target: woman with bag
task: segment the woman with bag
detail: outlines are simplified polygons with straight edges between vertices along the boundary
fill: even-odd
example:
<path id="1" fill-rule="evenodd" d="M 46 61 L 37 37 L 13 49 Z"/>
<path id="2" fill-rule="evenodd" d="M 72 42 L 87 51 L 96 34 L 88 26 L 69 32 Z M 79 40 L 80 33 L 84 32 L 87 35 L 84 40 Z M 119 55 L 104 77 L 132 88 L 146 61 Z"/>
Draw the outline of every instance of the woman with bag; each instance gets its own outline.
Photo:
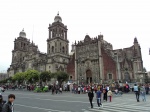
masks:
<path id="1" fill-rule="evenodd" d="M 110 89 L 107 93 L 107 95 L 110 99 L 110 103 L 112 100 L 112 95 L 113 95 L 111 90 Z"/>

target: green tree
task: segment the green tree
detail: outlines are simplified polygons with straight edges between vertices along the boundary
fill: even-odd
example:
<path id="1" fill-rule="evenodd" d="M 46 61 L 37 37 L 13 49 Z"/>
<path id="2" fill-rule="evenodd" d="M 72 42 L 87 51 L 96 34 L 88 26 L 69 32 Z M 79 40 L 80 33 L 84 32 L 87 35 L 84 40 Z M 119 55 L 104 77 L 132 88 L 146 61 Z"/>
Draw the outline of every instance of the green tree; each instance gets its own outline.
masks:
<path id="1" fill-rule="evenodd" d="M 43 72 L 41 72 L 40 75 L 40 80 L 44 82 L 49 81 L 50 81 L 51 77 L 51 72 L 45 71 Z"/>
<path id="2" fill-rule="evenodd" d="M 56 72 L 56 73 L 54 77 L 56 77 L 60 85 L 62 84 L 62 82 L 66 81 L 69 77 L 69 75 L 65 72 L 60 71 Z"/>
<path id="3" fill-rule="evenodd" d="M 39 75 L 40 73 L 36 70 L 27 70 L 25 73 L 25 80 L 30 83 L 33 83 L 39 81 Z"/>
<path id="4" fill-rule="evenodd" d="M 18 81 L 18 84 L 24 83 L 22 82 L 25 80 L 25 76 L 24 72 L 19 72 L 15 74 L 12 78 L 13 80 Z"/>

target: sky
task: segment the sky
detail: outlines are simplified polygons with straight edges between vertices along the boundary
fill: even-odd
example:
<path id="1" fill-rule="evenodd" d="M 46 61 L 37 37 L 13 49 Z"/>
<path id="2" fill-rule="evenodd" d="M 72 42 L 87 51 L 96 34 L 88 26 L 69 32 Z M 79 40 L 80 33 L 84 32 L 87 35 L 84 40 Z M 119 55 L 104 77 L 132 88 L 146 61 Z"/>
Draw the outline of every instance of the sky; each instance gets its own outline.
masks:
<path id="1" fill-rule="evenodd" d="M 150 45 L 150 0 L 0 0 L 0 72 L 5 72 L 10 65 L 12 57 L 12 51 L 14 47 L 14 39 L 18 37 L 20 32 L 23 28 L 26 33 L 28 39 L 33 40 L 38 46 L 40 51 L 46 53 L 47 49 L 47 43 L 46 41 L 48 37 L 48 27 L 53 21 L 59 10 L 59 14 L 62 18 L 62 22 L 67 25 L 68 31 L 68 39 L 70 43 L 70 51 L 71 49 L 71 44 L 75 42 L 75 40 L 83 40 L 86 34 L 92 37 L 97 37 L 100 33 L 104 35 L 104 39 L 113 45 L 113 49 L 117 49 L 129 47 L 133 45 L 134 38 L 137 37 L 139 43 L 141 47 L 144 67 L 146 67 L 147 71 L 150 71 L 149 61 L 150 59 L 149 51 Z"/>

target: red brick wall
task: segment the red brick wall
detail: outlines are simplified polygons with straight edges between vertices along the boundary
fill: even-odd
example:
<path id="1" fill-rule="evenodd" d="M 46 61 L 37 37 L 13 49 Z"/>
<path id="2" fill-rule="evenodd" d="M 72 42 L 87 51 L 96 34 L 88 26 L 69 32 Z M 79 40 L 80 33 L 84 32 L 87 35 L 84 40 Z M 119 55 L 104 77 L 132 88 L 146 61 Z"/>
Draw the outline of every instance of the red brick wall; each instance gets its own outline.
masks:
<path id="1" fill-rule="evenodd" d="M 75 80 L 75 53 L 74 53 L 68 64 L 67 69 L 67 73 L 72 76 L 72 80 Z M 70 77 L 70 76 L 69 75 L 69 77 Z"/>
<path id="2" fill-rule="evenodd" d="M 101 49 L 103 61 L 104 73 L 104 79 L 108 79 L 108 78 L 107 74 L 110 73 L 114 74 L 113 75 L 113 79 L 117 79 L 116 74 L 116 62 L 110 57 L 112 56 L 109 56 L 103 48 Z"/>

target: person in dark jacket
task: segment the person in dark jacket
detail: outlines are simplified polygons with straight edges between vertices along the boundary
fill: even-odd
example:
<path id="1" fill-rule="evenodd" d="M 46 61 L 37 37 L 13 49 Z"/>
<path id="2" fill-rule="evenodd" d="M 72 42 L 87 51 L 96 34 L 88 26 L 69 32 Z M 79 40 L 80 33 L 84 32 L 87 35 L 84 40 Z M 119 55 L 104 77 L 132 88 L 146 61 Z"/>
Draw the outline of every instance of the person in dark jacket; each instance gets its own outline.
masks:
<path id="1" fill-rule="evenodd" d="M 10 94 L 8 97 L 8 102 L 7 102 L 3 105 L 2 112 L 14 112 L 13 103 L 15 99 L 15 95 L 14 94 Z"/>
<path id="2" fill-rule="evenodd" d="M 103 92 L 103 100 L 107 102 L 107 92 L 108 92 L 106 87 L 105 89 L 104 87 Z"/>
<path id="3" fill-rule="evenodd" d="M 88 93 L 89 100 L 91 105 L 91 108 L 93 108 L 93 103 L 92 103 L 94 95 L 93 91 L 90 89 Z"/>
<path id="4" fill-rule="evenodd" d="M 7 102 L 3 101 L 3 97 L 0 93 L 0 112 L 2 112 L 2 108 L 4 104 L 5 103 Z"/>
<path id="5" fill-rule="evenodd" d="M 147 94 L 149 94 L 149 88 L 148 83 L 145 87 L 146 93 Z"/>

